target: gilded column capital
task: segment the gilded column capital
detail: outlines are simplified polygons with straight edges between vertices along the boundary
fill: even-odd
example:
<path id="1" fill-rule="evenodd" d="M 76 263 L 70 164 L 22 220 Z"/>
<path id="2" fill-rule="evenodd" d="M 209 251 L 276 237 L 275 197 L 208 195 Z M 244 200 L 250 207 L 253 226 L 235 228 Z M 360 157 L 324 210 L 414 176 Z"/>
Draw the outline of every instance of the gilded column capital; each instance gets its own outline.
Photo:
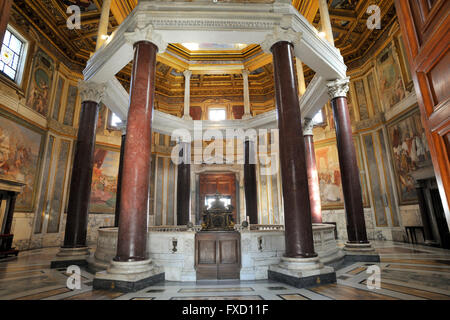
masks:
<path id="1" fill-rule="evenodd" d="M 338 79 L 331 81 L 327 82 L 328 93 L 330 97 L 330 99 L 332 99 L 340 97 L 346 97 L 349 90 L 349 85 L 350 77 L 345 77 L 347 78 Z"/>
<path id="2" fill-rule="evenodd" d="M 265 53 L 271 53 L 271 47 L 276 43 L 281 41 L 285 41 L 289 42 L 295 46 L 299 45 L 302 37 L 302 32 L 296 32 L 291 29 L 284 29 L 279 26 L 276 26 L 272 33 L 268 34 L 265 39 L 260 45 Z"/>
<path id="3" fill-rule="evenodd" d="M 92 101 L 98 103 L 103 99 L 105 94 L 106 88 L 106 84 L 104 83 L 87 82 L 82 80 L 80 80 L 78 84 L 78 88 L 81 99 L 82 102 L 87 101 Z"/>

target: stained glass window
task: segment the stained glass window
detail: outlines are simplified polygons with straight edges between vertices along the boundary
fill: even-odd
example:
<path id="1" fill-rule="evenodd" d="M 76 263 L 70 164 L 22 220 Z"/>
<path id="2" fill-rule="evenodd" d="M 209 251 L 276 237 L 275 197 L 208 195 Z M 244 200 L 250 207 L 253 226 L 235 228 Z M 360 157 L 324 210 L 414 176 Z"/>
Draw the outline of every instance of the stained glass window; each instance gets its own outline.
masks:
<path id="1" fill-rule="evenodd" d="M 7 29 L 5 33 L 0 55 L 0 73 L 5 75 L 13 81 L 17 81 L 18 75 L 19 66 L 23 55 L 24 49 L 24 42 L 22 41 L 14 34 L 8 29 Z"/>

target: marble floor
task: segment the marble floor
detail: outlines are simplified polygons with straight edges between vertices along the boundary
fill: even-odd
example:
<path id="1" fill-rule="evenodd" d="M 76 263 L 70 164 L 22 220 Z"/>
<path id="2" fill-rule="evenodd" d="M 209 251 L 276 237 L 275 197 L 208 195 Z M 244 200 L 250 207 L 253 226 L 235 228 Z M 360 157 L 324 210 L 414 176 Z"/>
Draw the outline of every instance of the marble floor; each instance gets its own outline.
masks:
<path id="1" fill-rule="evenodd" d="M 365 263 L 354 263 L 337 271 L 337 284 L 320 285 L 309 289 L 298 289 L 288 285 L 267 280 L 255 281 L 212 281 L 184 283 L 167 281 L 133 293 L 122 293 L 97 290 L 92 289 L 93 274 L 82 269 L 81 289 L 69 290 L 66 285 L 68 277 L 65 269 L 50 270 L 50 262 L 59 248 L 49 248 L 20 252 L 19 258 L 0 262 L 0 300 L 152 300 L 349 300 L 450 300 L 450 251 L 431 247 L 385 241 L 375 241 L 374 245 L 381 257 L 381 261 L 378 265 L 381 271 L 381 283 L 379 289 L 369 289 L 368 285 L 372 284 L 370 271 L 373 264 Z"/>

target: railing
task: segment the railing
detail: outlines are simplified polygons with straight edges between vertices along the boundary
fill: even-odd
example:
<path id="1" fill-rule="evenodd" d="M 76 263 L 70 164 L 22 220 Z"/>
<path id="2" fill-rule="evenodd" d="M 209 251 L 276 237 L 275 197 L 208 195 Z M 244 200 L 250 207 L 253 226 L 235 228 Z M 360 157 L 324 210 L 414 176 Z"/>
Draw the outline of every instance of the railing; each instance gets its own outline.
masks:
<path id="1" fill-rule="evenodd" d="M 190 228 L 185 225 L 175 226 L 170 225 L 166 225 L 164 226 L 152 226 L 148 227 L 148 231 L 151 232 L 179 232 L 194 231 L 198 231 L 202 228 L 201 227 L 200 225 L 196 226 L 194 226 Z"/>
<path id="2" fill-rule="evenodd" d="M 249 229 L 252 231 L 283 231 L 284 229 L 284 225 L 273 225 L 255 224 L 250 224 Z"/>

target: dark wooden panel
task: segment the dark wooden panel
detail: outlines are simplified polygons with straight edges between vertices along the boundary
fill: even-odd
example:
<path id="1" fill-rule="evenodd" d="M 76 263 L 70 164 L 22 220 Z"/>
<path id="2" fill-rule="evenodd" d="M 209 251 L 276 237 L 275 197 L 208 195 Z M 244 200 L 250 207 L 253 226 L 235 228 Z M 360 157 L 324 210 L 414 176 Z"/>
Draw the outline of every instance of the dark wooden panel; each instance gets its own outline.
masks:
<path id="1" fill-rule="evenodd" d="M 238 240 L 234 239 L 232 240 L 219 240 L 219 263 L 222 264 L 237 264 L 238 262 L 238 250 L 237 248 Z"/>
<path id="2" fill-rule="evenodd" d="M 215 239 L 210 240 L 206 239 L 202 240 L 198 240 L 198 255 L 199 256 L 198 261 L 199 264 L 216 264 L 216 243 Z"/>

